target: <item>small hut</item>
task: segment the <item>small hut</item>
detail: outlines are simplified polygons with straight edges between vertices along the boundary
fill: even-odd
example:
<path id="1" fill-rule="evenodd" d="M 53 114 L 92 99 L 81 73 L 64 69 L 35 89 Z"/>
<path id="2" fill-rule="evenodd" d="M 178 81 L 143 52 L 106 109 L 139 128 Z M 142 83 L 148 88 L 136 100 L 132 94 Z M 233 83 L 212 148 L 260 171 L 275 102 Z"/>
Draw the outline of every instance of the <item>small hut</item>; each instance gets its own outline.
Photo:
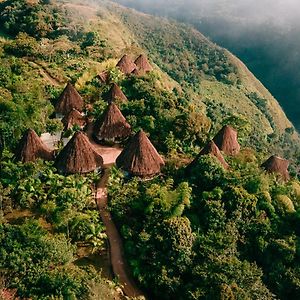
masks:
<path id="1" fill-rule="evenodd" d="M 72 138 L 62 150 L 56 158 L 55 162 L 55 166 L 58 171 L 64 174 L 73 174 L 78 173 L 82 174 L 91 172 L 103 166 L 103 159 L 100 154 L 97 153 L 90 142 L 86 134 L 80 131 L 74 134 Z"/>
<path id="2" fill-rule="evenodd" d="M 93 135 L 96 141 L 100 143 L 103 142 L 119 142 L 129 137 L 131 133 L 131 126 L 127 122 L 125 118 L 115 103 L 110 103 L 101 118 L 95 122 L 94 128 Z"/>
<path id="3" fill-rule="evenodd" d="M 108 71 L 104 71 L 102 72 L 95 77 L 100 81 L 98 82 L 105 84 L 109 82 L 109 73 Z"/>
<path id="4" fill-rule="evenodd" d="M 141 74 L 142 75 L 149 72 L 153 70 L 153 69 L 148 60 L 146 55 L 141 54 L 135 61 L 134 64 L 135 62 L 137 73 L 136 71 L 137 75 Z"/>
<path id="5" fill-rule="evenodd" d="M 84 116 L 77 110 L 74 107 L 62 120 L 62 122 L 64 126 L 64 131 L 65 131 L 72 128 L 74 125 L 78 125 L 81 129 L 85 126 L 86 122 L 86 120 Z"/>
<path id="6" fill-rule="evenodd" d="M 124 55 L 116 65 L 120 70 L 122 72 L 126 75 L 127 75 L 131 74 L 133 70 L 137 67 L 133 61 L 128 55 Z"/>
<path id="7" fill-rule="evenodd" d="M 23 136 L 18 145 L 16 149 L 15 156 L 18 161 L 20 161 L 24 163 L 29 162 L 33 162 L 37 159 L 40 158 L 46 160 L 53 160 L 54 158 L 54 154 L 42 141 L 35 131 L 31 129 L 28 129 Z"/>
<path id="8" fill-rule="evenodd" d="M 141 130 L 133 137 L 118 157 L 116 161 L 117 166 L 130 174 L 134 176 L 138 176 L 144 178 L 150 178 L 160 173 L 161 168 L 164 164 L 163 160 L 144 132 Z"/>
<path id="9" fill-rule="evenodd" d="M 210 155 L 216 157 L 221 164 L 225 169 L 228 169 L 229 167 L 222 154 L 217 146 L 214 142 L 215 141 L 210 141 L 200 152 L 187 168 L 189 169 L 193 167 L 196 163 L 199 158 L 204 155 Z"/>
<path id="10" fill-rule="evenodd" d="M 231 127 L 227 125 L 220 130 L 214 138 L 213 140 L 217 147 L 227 155 L 234 155 L 238 154 L 240 150 L 240 146 L 238 142 L 237 136 L 237 131 L 235 130 Z"/>
<path id="11" fill-rule="evenodd" d="M 57 103 L 55 107 L 55 111 L 57 115 L 57 117 L 61 117 L 68 114 L 73 108 L 77 109 L 80 113 L 83 110 L 84 102 L 83 100 L 75 88 L 71 83 L 68 83 L 64 90 L 58 99 Z"/>
<path id="12" fill-rule="evenodd" d="M 115 101 L 119 101 L 124 102 L 128 100 L 124 93 L 123 93 L 121 89 L 117 84 L 113 83 L 107 95 L 106 94 L 106 98 L 109 104 Z"/>
<path id="13" fill-rule="evenodd" d="M 266 161 L 261 165 L 261 167 L 270 173 L 275 173 L 280 174 L 285 181 L 286 181 L 290 179 L 289 170 L 288 172 L 289 161 L 281 158 L 277 156 L 273 155 Z"/>

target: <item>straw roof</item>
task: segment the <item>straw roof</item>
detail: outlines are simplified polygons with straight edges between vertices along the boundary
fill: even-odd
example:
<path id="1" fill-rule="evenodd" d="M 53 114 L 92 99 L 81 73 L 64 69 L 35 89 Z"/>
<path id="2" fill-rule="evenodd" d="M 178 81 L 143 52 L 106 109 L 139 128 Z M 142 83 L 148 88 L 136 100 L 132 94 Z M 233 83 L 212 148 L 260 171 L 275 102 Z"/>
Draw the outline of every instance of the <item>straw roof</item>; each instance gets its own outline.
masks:
<path id="1" fill-rule="evenodd" d="M 77 125 L 81 127 L 83 127 L 86 123 L 85 117 L 77 110 L 74 107 L 62 120 L 62 122 L 64 126 L 64 130 L 67 130 L 71 128 L 75 125 Z"/>
<path id="2" fill-rule="evenodd" d="M 94 131 L 94 137 L 98 142 L 105 141 L 110 141 L 121 140 L 127 138 L 131 133 L 131 126 L 127 122 L 125 118 L 115 103 L 110 103 L 101 118 L 95 122 Z"/>
<path id="3" fill-rule="evenodd" d="M 215 141 L 210 141 L 200 152 L 188 167 L 188 168 L 193 167 L 199 158 L 204 155 L 210 155 L 216 157 L 225 169 L 228 169 L 229 167 L 222 154 L 217 146 L 214 142 Z"/>
<path id="4" fill-rule="evenodd" d="M 139 72 L 137 73 L 143 74 L 141 73 L 146 73 L 152 71 L 153 69 L 148 60 L 146 55 L 141 54 L 135 61 L 134 63 L 136 64 L 137 68 L 136 68 Z"/>
<path id="5" fill-rule="evenodd" d="M 238 154 L 240 150 L 240 146 L 238 142 L 237 135 L 237 131 L 235 130 L 231 127 L 227 125 L 220 130 L 214 138 L 213 140 L 220 150 L 224 152 L 227 155 L 234 155 Z"/>
<path id="6" fill-rule="evenodd" d="M 109 73 L 108 71 L 104 71 L 102 72 L 96 76 L 99 80 L 101 83 L 108 83 L 109 79 Z"/>
<path id="7" fill-rule="evenodd" d="M 280 174 L 283 178 L 285 180 L 289 180 L 290 176 L 288 171 L 289 161 L 281 158 L 277 156 L 273 155 L 265 162 L 261 165 L 261 167 L 270 173 L 275 173 Z"/>
<path id="8" fill-rule="evenodd" d="M 123 102 L 128 100 L 127 98 L 120 88 L 117 84 L 113 83 L 108 93 L 106 98 L 109 103 L 114 102 L 114 101 L 119 100 Z"/>
<path id="9" fill-rule="evenodd" d="M 136 67 L 135 63 L 133 61 L 128 55 L 124 55 L 117 64 L 116 66 L 120 69 L 120 71 L 127 75 L 131 74 L 132 72 Z"/>
<path id="10" fill-rule="evenodd" d="M 71 83 L 68 83 L 64 90 L 58 99 L 55 109 L 56 113 L 60 113 L 64 115 L 68 114 L 73 108 L 74 108 L 81 112 L 83 110 L 84 102 L 83 100 L 77 91 Z"/>
<path id="11" fill-rule="evenodd" d="M 28 129 L 23 136 L 18 145 L 16 149 L 15 156 L 18 161 L 20 161 L 24 163 L 28 162 L 32 162 L 39 158 L 46 160 L 50 160 L 54 159 L 54 154 L 42 141 L 35 131 L 31 129 Z"/>
<path id="12" fill-rule="evenodd" d="M 141 130 L 133 137 L 118 157 L 116 161 L 118 167 L 130 173 L 131 175 L 143 177 L 145 178 L 153 176 L 160 173 L 161 168 L 164 164 L 163 160 L 144 132 Z"/>
<path id="13" fill-rule="evenodd" d="M 103 158 L 95 151 L 86 134 L 82 132 L 76 132 L 72 138 L 68 143 L 62 150 L 57 157 L 55 161 L 55 166 L 61 173 L 68 174 L 80 173 L 82 174 L 91 172 L 98 168 L 103 166 Z"/>

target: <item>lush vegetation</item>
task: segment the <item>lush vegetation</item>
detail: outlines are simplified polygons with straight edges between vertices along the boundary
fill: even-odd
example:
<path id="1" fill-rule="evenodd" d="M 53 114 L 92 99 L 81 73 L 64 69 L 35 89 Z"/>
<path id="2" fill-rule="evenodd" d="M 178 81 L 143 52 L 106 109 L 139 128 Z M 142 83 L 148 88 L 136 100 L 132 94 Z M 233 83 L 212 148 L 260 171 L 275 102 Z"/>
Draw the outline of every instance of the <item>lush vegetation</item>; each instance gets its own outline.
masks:
<path id="1" fill-rule="evenodd" d="M 218 44 L 228 49 L 239 57 L 264 84 L 280 102 L 286 113 L 298 130 L 300 126 L 298 117 L 299 113 L 299 97 L 300 93 L 299 84 L 300 80 L 299 71 L 299 55 L 298 50 L 300 46 L 299 33 L 299 12 L 296 7 L 296 2 L 291 1 L 283 5 L 276 1 L 269 5 L 268 1 L 260 1 L 256 6 L 247 0 L 237 2 L 229 0 L 225 1 L 216 0 L 206 1 L 189 0 L 184 2 L 175 0 L 170 1 L 150 0 L 135 1 L 131 0 L 116 0 L 116 2 L 153 14 L 171 17 L 194 26 Z"/>
<path id="2" fill-rule="evenodd" d="M 299 247 L 298 242 L 300 233 L 298 229 L 300 201 L 300 183 L 295 181 L 285 184 L 273 176 L 264 174 L 259 168 L 254 155 L 246 152 L 238 158 L 231 160 L 231 170 L 226 172 L 219 163 L 210 157 L 202 157 L 190 171 L 179 170 L 165 178 L 157 178 L 150 182 L 142 182 L 136 179 L 127 181 L 116 169 L 111 175 L 109 189 L 111 208 L 125 241 L 125 250 L 135 276 L 154 298 L 167 299 L 228 299 L 284 299 L 288 298 L 295 299 L 299 298 L 299 262 L 298 257 Z"/>
<path id="3" fill-rule="evenodd" d="M 63 127 L 53 116 L 55 101 L 67 81 L 72 81 L 83 97 L 87 107 L 86 113 L 92 117 L 99 117 L 106 107 L 105 98 L 110 86 L 101 84 L 95 77 L 98 72 L 108 69 L 111 81 L 119 84 L 130 101 L 118 104 L 134 131 L 143 128 L 167 162 L 162 176 L 146 182 L 126 178 L 116 169 L 112 170 L 109 185 L 110 206 L 125 242 L 125 251 L 135 278 L 153 297 L 163 299 L 245 299 L 299 298 L 299 233 L 300 186 L 297 179 L 285 184 L 277 178 L 263 173 L 258 166 L 268 153 L 275 152 L 297 159 L 295 155 L 299 148 L 299 139 L 292 126 L 271 96 L 256 88 L 249 74 L 222 49 L 211 43 L 198 32 L 177 23 L 144 16 L 107 3 L 94 7 L 49 1 L 4 0 L 0 4 L 0 25 L 4 32 L 0 38 L 0 149 L 2 154 L 4 140 L 5 147 L 0 164 L 0 276 L 5 279 L 3 287 L 16 292 L 18 296 L 34 299 L 106 299 L 111 289 L 93 267 L 82 267 L 77 263 L 79 247 L 87 247 L 95 252 L 102 250 L 105 244 L 104 228 L 94 203 L 92 187 L 99 176 L 63 176 L 58 174 L 52 164 L 39 161 L 34 164 L 15 163 L 12 152 L 24 130 L 31 127 L 38 133 L 59 131 Z M 259 152 L 248 149 L 235 159 L 228 158 L 231 168 L 226 173 L 219 164 L 209 157 L 202 157 L 193 169 L 187 172 L 183 168 L 198 151 L 225 124 L 230 124 L 239 130 L 239 141 L 243 147 L 250 146 Z M 154 71 L 140 77 L 122 75 L 115 67 L 118 58 L 126 52 L 133 56 L 148 51 Z M 298 171 L 296 163 L 292 169 L 294 176 Z"/>
<path id="4" fill-rule="evenodd" d="M 84 178 L 80 176 L 70 176 L 66 177 L 57 174 L 51 164 L 42 162 L 23 164 L 13 162 L 6 151 L 0 168 L 1 216 L 0 234 L 1 242 L 1 259 L 0 264 L 1 276 L 5 278 L 6 288 L 17 289 L 19 296 L 35 299 L 53 299 L 50 297 L 63 297 L 63 299 L 81 299 L 90 293 L 90 286 L 94 283 L 101 283 L 102 279 L 93 268 L 79 268 L 74 263 L 77 258 L 77 246 L 86 246 L 97 252 L 104 249 L 106 236 L 104 232 L 104 227 L 100 219 L 91 190 L 94 178 Z"/>

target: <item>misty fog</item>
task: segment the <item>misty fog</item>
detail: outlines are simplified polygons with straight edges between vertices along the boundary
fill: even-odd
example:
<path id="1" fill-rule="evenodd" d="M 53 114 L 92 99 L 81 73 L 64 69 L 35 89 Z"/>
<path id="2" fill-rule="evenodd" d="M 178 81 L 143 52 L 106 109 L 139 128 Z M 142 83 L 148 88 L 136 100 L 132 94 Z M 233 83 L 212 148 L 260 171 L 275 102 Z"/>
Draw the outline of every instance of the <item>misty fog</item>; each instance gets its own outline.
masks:
<path id="1" fill-rule="evenodd" d="M 262 0 L 258 1 L 248 0 L 135 0 L 114 0 L 120 3 L 152 14 L 170 17 L 191 24 L 213 41 L 228 49 L 244 61 L 249 68 L 265 85 L 279 101 L 289 117 L 300 131 L 300 12 L 300 0 Z"/>

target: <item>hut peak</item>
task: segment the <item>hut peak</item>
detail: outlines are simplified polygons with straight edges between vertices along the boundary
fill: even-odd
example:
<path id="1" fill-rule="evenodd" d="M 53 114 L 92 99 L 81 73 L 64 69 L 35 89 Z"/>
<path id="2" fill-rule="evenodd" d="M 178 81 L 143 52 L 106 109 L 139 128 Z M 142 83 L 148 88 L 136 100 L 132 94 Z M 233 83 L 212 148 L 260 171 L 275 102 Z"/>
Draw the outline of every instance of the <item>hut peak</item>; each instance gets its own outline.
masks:
<path id="1" fill-rule="evenodd" d="M 64 130 L 67 130 L 71 128 L 75 125 L 82 127 L 86 124 L 86 122 L 85 118 L 77 109 L 73 108 L 62 120 L 62 122 L 64 126 Z"/>
<path id="2" fill-rule="evenodd" d="M 138 72 L 137 76 L 138 75 L 142 73 L 146 73 L 152 71 L 153 69 L 148 60 L 147 56 L 143 54 L 141 54 L 135 61 L 134 63 L 136 64 L 137 68 L 136 68 Z"/>
<path id="3" fill-rule="evenodd" d="M 164 161 L 150 141 L 144 131 L 141 130 L 137 133 L 132 138 L 119 156 L 116 161 L 118 167 L 130 173 L 131 175 L 138 176 L 145 178 L 148 178 L 160 173 L 161 168 L 164 164 Z"/>
<path id="4" fill-rule="evenodd" d="M 61 151 L 57 157 L 55 161 L 55 165 L 58 170 L 62 173 L 67 174 L 82 173 L 80 174 L 92 172 L 98 168 L 103 166 L 103 159 L 100 154 L 97 153 L 90 142 L 86 134 L 80 131 L 74 134 L 72 138 L 68 143 Z"/>
<path id="5" fill-rule="evenodd" d="M 115 103 L 110 103 L 100 119 L 96 121 L 94 128 L 94 136 L 95 140 L 99 142 L 104 141 L 106 142 L 113 141 L 113 142 L 127 138 L 131 133 L 131 126 L 127 122 L 125 118 Z"/>
<path id="6" fill-rule="evenodd" d="M 198 157 L 204 155 L 211 155 L 217 158 L 221 164 L 222 164 L 225 169 L 228 169 L 229 166 L 228 165 L 218 147 L 214 142 L 212 139 L 200 152 Z"/>
<path id="7" fill-rule="evenodd" d="M 51 160 L 55 157 L 54 156 L 53 152 L 44 144 L 40 138 L 33 129 L 28 129 L 24 134 L 19 143 L 16 150 L 15 156 L 17 160 L 23 162 L 23 163 L 28 162 L 32 162 L 39 158 L 46 160 Z"/>
<path id="8" fill-rule="evenodd" d="M 262 164 L 261 167 L 270 173 L 276 173 L 281 175 L 285 181 L 289 180 L 290 176 L 288 171 L 289 161 L 275 155 L 272 155 L 269 159 Z"/>
<path id="9" fill-rule="evenodd" d="M 70 111 L 74 108 L 81 112 L 83 110 L 84 102 L 83 100 L 73 85 L 69 82 L 59 97 L 56 105 L 55 108 L 56 113 L 64 115 L 68 114 Z"/>
<path id="10" fill-rule="evenodd" d="M 104 71 L 102 72 L 96 76 L 99 80 L 101 83 L 106 83 L 104 84 L 108 83 L 109 79 L 109 73 L 108 71 Z"/>
<path id="11" fill-rule="evenodd" d="M 116 66 L 120 69 L 120 71 L 127 75 L 131 74 L 133 70 L 137 67 L 131 58 L 126 54 L 120 59 Z"/>
<path id="12" fill-rule="evenodd" d="M 107 95 L 107 99 L 108 103 L 110 103 L 119 100 L 123 102 L 128 100 L 126 96 L 121 89 L 116 83 L 113 83 Z"/>
<path id="13" fill-rule="evenodd" d="M 224 152 L 227 155 L 234 155 L 238 154 L 240 150 L 240 146 L 238 142 L 237 135 L 238 135 L 236 130 L 231 127 L 227 125 L 225 125 L 217 134 L 214 138 L 213 140 L 220 150 Z"/>

